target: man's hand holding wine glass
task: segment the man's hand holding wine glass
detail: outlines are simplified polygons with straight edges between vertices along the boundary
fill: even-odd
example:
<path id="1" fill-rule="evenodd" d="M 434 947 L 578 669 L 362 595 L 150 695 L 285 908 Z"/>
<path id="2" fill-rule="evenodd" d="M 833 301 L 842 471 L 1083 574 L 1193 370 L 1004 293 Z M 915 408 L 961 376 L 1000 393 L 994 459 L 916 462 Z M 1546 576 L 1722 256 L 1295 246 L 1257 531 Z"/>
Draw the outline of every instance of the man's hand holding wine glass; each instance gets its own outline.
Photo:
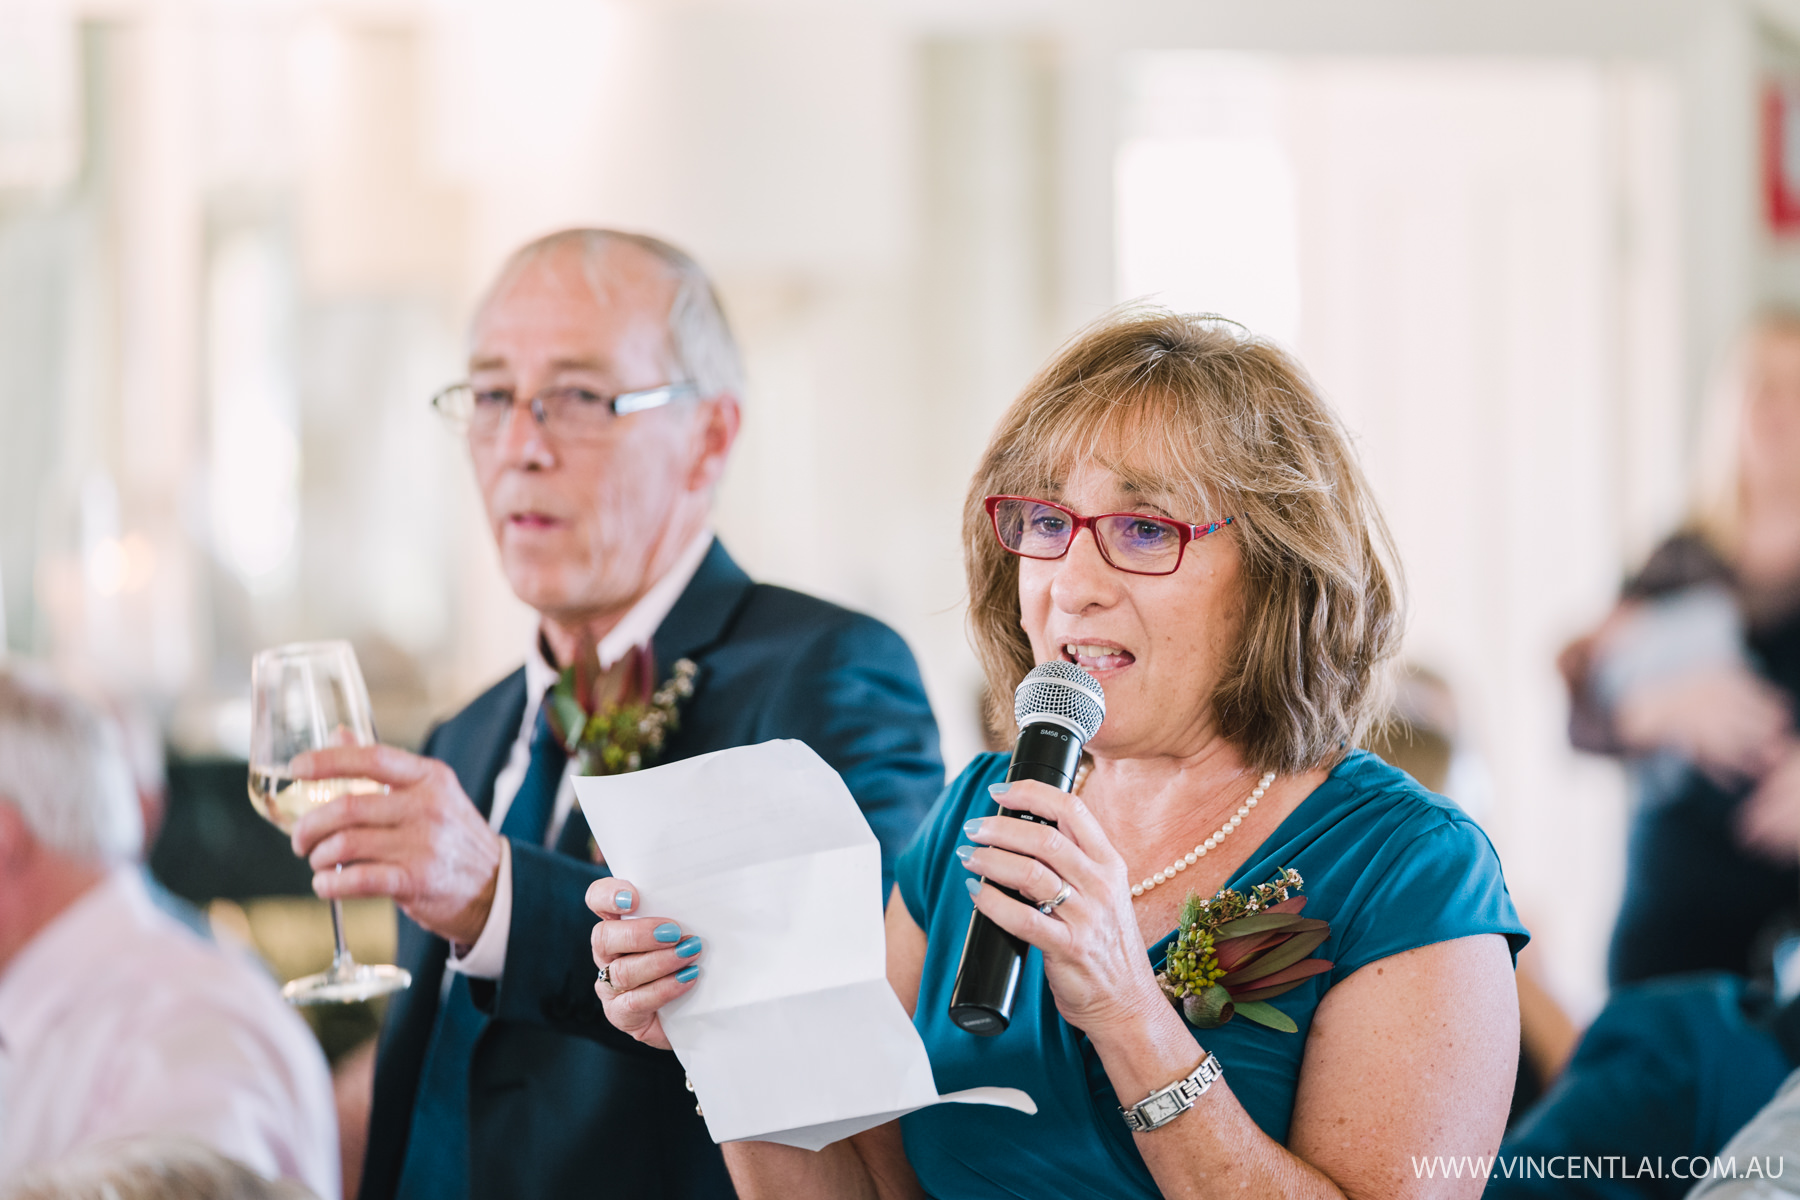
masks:
<path id="1" fill-rule="evenodd" d="M 249 795 L 260 814 L 291 835 L 314 810 L 381 797 L 385 783 L 357 765 L 361 756 L 378 752 L 367 688 L 351 645 L 340 640 L 279 646 L 259 653 L 253 662 Z M 291 1002 L 302 1005 L 364 1000 L 411 986 L 411 973 L 391 964 L 358 964 L 347 945 L 341 902 L 336 894 L 320 891 L 329 900 L 334 942 L 332 966 L 326 971 L 290 981 L 282 991 Z M 325 770 L 307 769 L 309 753 L 320 751 L 347 757 L 327 760 Z"/>
<path id="2" fill-rule="evenodd" d="M 485 925 L 494 897 L 503 841 L 464 792 L 449 765 L 385 745 L 333 747 L 298 756 L 291 767 L 296 779 L 366 778 L 385 786 L 386 791 L 343 795 L 303 816 L 292 831 L 294 849 L 314 868 L 314 891 L 322 898 L 392 897 L 416 924 L 461 946 L 473 945 Z"/>

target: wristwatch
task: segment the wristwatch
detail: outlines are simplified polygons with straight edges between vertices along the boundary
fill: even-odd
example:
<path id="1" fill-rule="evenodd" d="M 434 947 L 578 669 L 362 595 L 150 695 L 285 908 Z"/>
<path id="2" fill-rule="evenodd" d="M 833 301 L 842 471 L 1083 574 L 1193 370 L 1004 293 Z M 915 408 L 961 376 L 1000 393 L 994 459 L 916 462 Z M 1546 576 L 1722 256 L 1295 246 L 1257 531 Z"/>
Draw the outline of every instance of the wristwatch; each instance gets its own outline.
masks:
<path id="1" fill-rule="evenodd" d="M 1216 1056 L 1209 1052 L 1190 1075 L 1153 1092 L 1131 1108 L 1120 1107 L 1120 1111 L 1128 1127 L 1134 1132 L 1147 1132 L 1165 1125 L 1193 1106 L 1197 1101 L 1224 1072 Z"/>

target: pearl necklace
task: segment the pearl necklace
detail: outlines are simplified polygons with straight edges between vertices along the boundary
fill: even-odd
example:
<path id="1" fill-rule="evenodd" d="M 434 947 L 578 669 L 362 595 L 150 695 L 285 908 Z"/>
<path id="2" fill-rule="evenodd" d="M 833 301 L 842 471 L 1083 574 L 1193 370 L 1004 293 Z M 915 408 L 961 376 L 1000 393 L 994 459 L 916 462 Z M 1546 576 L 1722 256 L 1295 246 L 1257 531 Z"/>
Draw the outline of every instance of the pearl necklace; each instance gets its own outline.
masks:
<path id="1" fill-rule="evenodd" d="M 1142 896 L 1158 885 L 1170 881 L 1224 841 L 1227 835 L 1236 830 L 1247 816 L 1256 806 L 1276 777 L 1276 773 L 1271 771 L 1264 774 L 1243 805 L 1215 833 L 1196 845 L 1194 849 L 1175 861 L 1168 867 L 1131 886 L 1131 893 L 1134 899 Z M 1078 794 L 1090 771 L 1090 764 L 1084 762 L 1078 771 L 1072 791 Z"/>

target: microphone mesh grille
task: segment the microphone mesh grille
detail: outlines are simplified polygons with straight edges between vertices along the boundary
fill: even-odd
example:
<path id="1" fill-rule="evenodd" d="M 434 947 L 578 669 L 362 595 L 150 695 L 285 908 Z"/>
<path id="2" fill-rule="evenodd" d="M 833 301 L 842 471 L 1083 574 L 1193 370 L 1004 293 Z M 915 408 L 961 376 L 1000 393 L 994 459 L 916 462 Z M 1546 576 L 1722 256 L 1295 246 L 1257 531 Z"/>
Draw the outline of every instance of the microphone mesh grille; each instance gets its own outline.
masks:
<path id="1" fill-rule="evenodd" d="M 1038 665 L 1024 679 L 1015 692 L 1015 720 L 1021 728 L 1040 716 L 1053 716 L 1075 723 L 1082 731 L 1082 742 L 1090 741 L 1103 722 L 1105 710 L 1104 692 L 1097 680 L 1079 666 L 1059 660 L 1053 660 Z"/>

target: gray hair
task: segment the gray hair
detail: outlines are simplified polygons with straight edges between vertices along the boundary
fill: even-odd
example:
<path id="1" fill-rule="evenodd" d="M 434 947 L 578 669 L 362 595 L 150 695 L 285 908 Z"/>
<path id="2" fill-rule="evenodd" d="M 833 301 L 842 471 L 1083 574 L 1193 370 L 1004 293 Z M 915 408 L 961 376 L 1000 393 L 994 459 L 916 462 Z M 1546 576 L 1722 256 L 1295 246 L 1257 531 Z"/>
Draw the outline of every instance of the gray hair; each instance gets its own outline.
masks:
<path id="1" fill-rule="evenodd" d="M 519 249 L 507 261 L 477 307 L 478 313 L 528 266 L 571 247 L 578 253 L 584 275 L 596 292 L 602 291 L 606 254 L 619 244 L 634 246 L 660 261 L 677 287 L 667 318 L 669 348 L 684 381 L 693 382 L 705 398 L 727 393 L 742 399 L 745 380 L 740 352 L 710 277 L 690 255 L 670 243 L 648 235 L 592 227 L 560 231 L 540 238 Z"/>
<path id="2" fill-rule="evenodd" d="M 144 834 L 142 813 L 115 725 L 71 692 L 16 664 L 0 664 L 0 800 L 14 805 L 37 840 L 59 853 L 81 860 L 109 864 L 130 861 L 140 854 Z"/>
<path id="3" fill-rule="evenodd" d="M 0 1190 L 0 1200 L 313 1200 L 313 1193 L 296 1182 L 266 1180 L 242 1164 L 188 1138 L 146 1136 L 99 1144 L 25 1173 Z"/>

